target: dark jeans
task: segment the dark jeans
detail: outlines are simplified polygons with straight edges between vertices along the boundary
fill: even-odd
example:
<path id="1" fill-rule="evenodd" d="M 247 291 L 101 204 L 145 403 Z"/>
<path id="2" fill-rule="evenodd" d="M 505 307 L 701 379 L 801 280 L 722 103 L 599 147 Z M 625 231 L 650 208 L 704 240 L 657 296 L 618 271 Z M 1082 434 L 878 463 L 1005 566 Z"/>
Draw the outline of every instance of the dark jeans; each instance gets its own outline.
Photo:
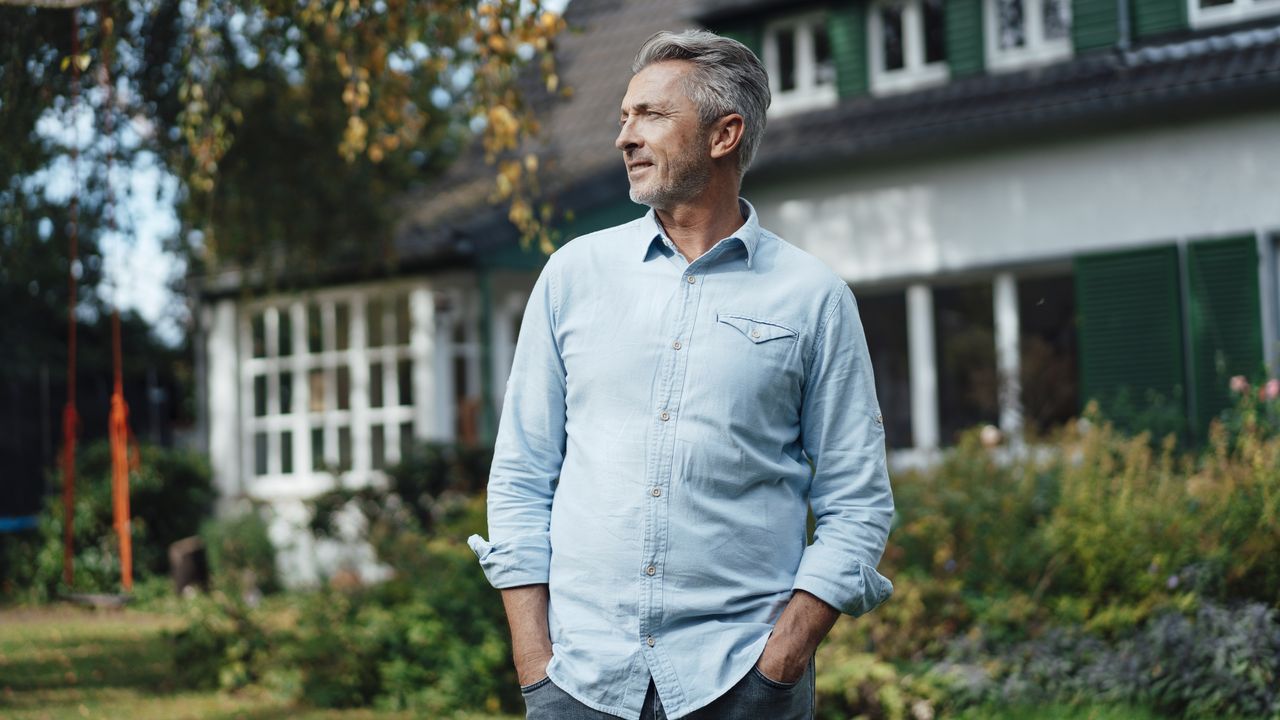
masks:
<path id="1" fill-rule="evenodd" d="M 687 720 L 811 720 L 814 712 L 814 667 L 811 661 L 804 674 L 798 682 L 791 684 L 779 683 L 769 679 L 754 668 L 725 694 L 708 705 L 686 716 Z M 521 690 L 527 707 L 527 720 L 612 720 L 615 716 L 588 707 L 555 685 L 548 677 Z M 668 720 L 652 681 L 641 712 L 641 720 Z"/>

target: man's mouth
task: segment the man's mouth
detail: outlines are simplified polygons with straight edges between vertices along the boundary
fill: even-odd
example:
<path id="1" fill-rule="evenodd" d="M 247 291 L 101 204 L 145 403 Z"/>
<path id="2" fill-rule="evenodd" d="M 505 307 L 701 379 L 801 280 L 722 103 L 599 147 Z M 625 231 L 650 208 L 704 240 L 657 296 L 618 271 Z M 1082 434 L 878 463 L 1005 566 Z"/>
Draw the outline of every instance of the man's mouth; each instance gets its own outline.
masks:
<path id="1" fill-rule="evenodd" d="M 636 161 L 627 164 L 628 172 L 636 172 L 646 168 L 652 167 L 653 163 L 645 161 Z"/>

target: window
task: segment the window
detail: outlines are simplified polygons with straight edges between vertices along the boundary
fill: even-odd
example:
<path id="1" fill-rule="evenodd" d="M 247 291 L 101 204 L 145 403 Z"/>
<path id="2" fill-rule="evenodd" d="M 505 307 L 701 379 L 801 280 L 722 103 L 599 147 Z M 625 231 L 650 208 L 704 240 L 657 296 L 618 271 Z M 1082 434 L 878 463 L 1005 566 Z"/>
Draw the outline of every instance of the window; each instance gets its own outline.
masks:
<path id="1" fill-rule="evenodd" d="M 1188 16 L 1193 27 L 1203 27 L 1233 23 L 1273 14 L 1280 14 L 1280 0 L 1188 0 Z"/>
<path id="2" fill-rule="evenodd" d="M 943 0 L 881 0 L 871 6 L 868 27 L 870 38 L 868 45 L 871 58 L 871 83 L 873 92 L 880 94 L 906 91 L 945 82 L 950 77 L 946 61 L 945 29 Z"/>
<path id="3" fill-rule="evenodd" d="M 884 421 L 886 445 L 893 450 L 912 447 L 911 408 L 906 296 L 904 291 L 890 293 L 866 294 L 857 293 L 857 302 L 874 372 L 877 398 Z"/>
<path id="4" fill-rule="evenodd" d="M 413 320 L 408 289 L 379 287 L 370 289 L 330 290 L 312 298 L 270 302 L 252 306 L 242 319 L 241 334 L 244 350 L 242 384 L 246 474 L 268 484 L 308 476 L 321 478 L 333 472 L 369 473 L 399 461 L 404 441 L 400 432 L 413 426 L 413 376 L 416 359 L 409 344 Z"/>
<path id="5" fill-rule="evenodd" d="M 763 41 L 764 64 L 768 73 L 773 102 L 769 111 L 779 114 L 833 106 L 837 99 L 835 63 L 824 15 L 810 14 L 776 21 L 766 26 Z"/>
<path id="6" fill-rule="evenodd" d="M 953 443 L 959 433 L 976 425 L 998 423 L 999 413 L 992 288 L 990 282 L 976 285 L 933 288 L 941 438 L 945 444 Z"/>
<path id="7" fill-rule="evenodd" d="M 1071 0 L 984 0 L 984 11 L 987 66 L 993 70 L 1012 70 L 1069 58 L 1072 52 L 1071 35 Z"/>
<path id="8" fill-rule="evenodd" d="M 1080 406 L 1078 384 L 1075 294 L 1073 278 L 1069 275 L 1032 278 L 1020 278 L 1018 282 L 1018 302 L 1021 398 L 1025 428 L 1034 434 L 1041 435 L 1063 424 L 1076 415 Z"/>

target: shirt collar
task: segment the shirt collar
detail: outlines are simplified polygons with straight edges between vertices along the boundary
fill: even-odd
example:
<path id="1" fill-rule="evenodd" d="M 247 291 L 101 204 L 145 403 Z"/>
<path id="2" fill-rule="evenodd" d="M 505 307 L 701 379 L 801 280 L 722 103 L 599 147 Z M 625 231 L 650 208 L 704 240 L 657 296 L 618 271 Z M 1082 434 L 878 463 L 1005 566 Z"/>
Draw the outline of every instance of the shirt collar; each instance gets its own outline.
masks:
<path id="1" fill-rule="evenodd" d="M 717 247 L 727 242 L 736 240 L 745 248 L 747 256 L 746 261 L 747 267 L 751 268 L 754 255 L 760 240 L 761 228 L 757 214 L 753 206 L 743 198 L 738 198 L 740 212 L 747 217 L 742 225 L 730 236 L 717 243 Z M 651 208 L 641 221 L 641 228 L 644 233 L 646 241 L 643 245 L 643 259 L 647 260 L 651 257 L 656 247 L 664 246 L 672 252 L 677 252 L 676 247 L 663 228 L 656 215 L 656 211 Z"/>

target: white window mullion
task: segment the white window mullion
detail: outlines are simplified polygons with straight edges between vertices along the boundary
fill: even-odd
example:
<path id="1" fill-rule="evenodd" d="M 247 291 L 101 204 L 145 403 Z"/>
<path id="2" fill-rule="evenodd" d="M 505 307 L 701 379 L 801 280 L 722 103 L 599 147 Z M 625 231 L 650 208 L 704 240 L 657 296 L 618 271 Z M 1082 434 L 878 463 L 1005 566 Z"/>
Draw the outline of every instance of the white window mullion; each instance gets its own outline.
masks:
<path id="1" fill-rule="evenodd" d="M 908 356 L 913 444 L 916 449 L 929 450 L 938 448 L 940 437 L 939 403 L 932 288 L 924 284 L 916 284 L 907 288 Z"/>
<path id="2" fill-rule="evenodd" d="M 301 476 L 316 471 L 311 466 L 311 436 L 308 419 L 310 403 L 308 383 L 309 359 L 309 349 L 307 345 L 306 310 L 305 302 L 295 301 L 289 305 L 287 310 L 290 316 L 291 342 L 293 352 L 289 362 L 292 373 L 292 413 L 289 424 L 293 434 L 293 469 L 295 475 Z"/>
<path id="3" fill-rule="evenodd" d="M 438 382 L 439 374 L 436 369 L 440 359 L 437 326 L 438 317 L 435 308 L 433 291 L 429 285 L 412 290 L 410 297 L 410 313 L 412 328 L 410 339 L 411 372 L 413 387 L 413 419 L 416 438 L 441 438 L 441 432 L 436 411 L 440 389 Z"/>
<path id="4" fill-rule="evenodd" d="M 800 22 L 795 26 L 796 72 L 797 92 L 812 92 L 816 86 L 815 47 L 813 40 L 812 25 L 808 22 Z"/>
<path id="5" fill-rule="evenodd" d="M 1043 17 L 1044 7 L 1042 0 L 1024 0 L 1024 15 L 1026 48 L 1031 49 L 1041 49 L 1045 42 Z"/>
<path id="6" fill-rule="evenodd" d="M 1005 272 L 996 275 L 993 285 L 993 303 L 997 374 L 997 392 L 999 400 L 999 427 L 1014 445 L 1019 444 L 1022 438 L 1023 414 L 1021 399 L 1021 376 L 1019 330 L 1020 322 L 1016 279 L 1012 273 Z"/>
<path id="7" fill-rule="evenodd" d="M 917 72 L 924 67 L 923 25 L 921 8 L 918 0 L 909 0 L 903 4 L 902 26 L 904 55 L 904 71 L 908 73 Z"/>
<path id="8" fill-rule="evenodd" d="M 369 420 L 369 357 L 366 351 L 368 334 L 366 330 L 367 298 L 365 294 L 351 296 L 349 319 L 350 323 L 348 356 L 349 368 L 349 407 L 351 415 L 352 471 L 360 477 L 365 477 L 371 467 L 371 432 Z"/>

